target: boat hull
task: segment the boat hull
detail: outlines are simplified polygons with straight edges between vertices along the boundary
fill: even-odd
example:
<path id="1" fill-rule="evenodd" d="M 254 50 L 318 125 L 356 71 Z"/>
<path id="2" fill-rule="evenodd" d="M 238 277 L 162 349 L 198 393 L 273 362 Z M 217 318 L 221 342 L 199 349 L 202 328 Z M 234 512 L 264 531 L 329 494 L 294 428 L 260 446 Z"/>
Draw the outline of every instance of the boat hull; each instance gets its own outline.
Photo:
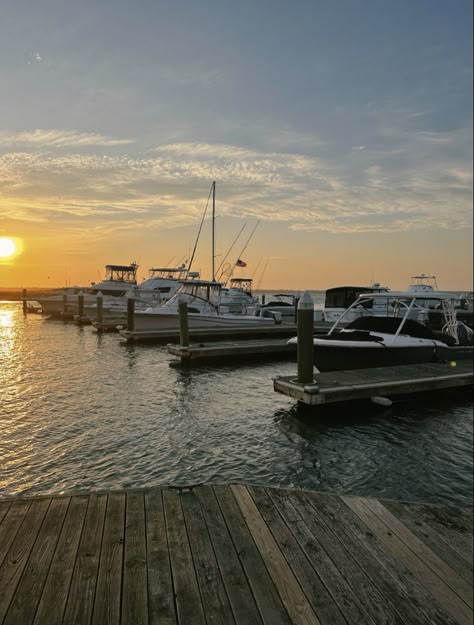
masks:
<path id="1" fill-rule="evenodd" d="M 275 325 L 274 319 L 270 318 L 263 318 L 255 316 L 231 315 L 211 315 L 196 313 L 188 313 L 188 328 L 193 329 L 224 328 L 229 327 L 243 327 L 247 326 L 252 327 L 259 326 L 266 327 Z M 159 313 L 135 312 L 134 319 L 135 331 L 150 330 L 177 330 L 180 326 L 178 313 Z"/>
<path id="2" fill-rule="evenodd" d="M 316 368 L 321 372 L 370 368 L 445 361 L 455 363 L 456 361 L 473 357 L 473 347 L 440 347 L 435 345 L 431 346 L 411 346 L 389 347 L 381 345 L 372 347 L 360 346 L 327 346 L 323 344 L 314 345 L 313 361 Z"/>

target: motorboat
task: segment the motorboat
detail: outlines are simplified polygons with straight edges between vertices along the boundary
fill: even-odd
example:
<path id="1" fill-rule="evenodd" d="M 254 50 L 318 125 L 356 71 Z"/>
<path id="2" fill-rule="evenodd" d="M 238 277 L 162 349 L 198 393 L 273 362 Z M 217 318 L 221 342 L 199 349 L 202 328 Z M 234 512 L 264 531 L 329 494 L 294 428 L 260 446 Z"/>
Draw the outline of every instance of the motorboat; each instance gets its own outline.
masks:
<path id="1" fill-rule="evenodd" d="M 122 297 L 132 287 L 137 286 L 136 275 L 138 268 L 138 264 L 132 263 L 129 265 L 120 265 L 110 264 L 105 267 L 106 274 L 103 280 L 98 283 L 92 283 L 87 287 L 73 286 L 66 287 L 60 290 L 55 294 L 50 296 L 37 298 L 38 303 L 40 304 L 43 312 L 50 315 L 59 315 L 65 312 L 73 314 L 77 314 L 78 310 L 78 294 L 84 295 L 84 305 L 95 304 L 97 295 L 100 292 L 103 296 L 110 297 Z"/>
<path id="2" fill-rule="evenodd" d="M 135 311 L 134 318 L 135 331 L 169 329 L 179 329 L 179 303 L 184 301 L 187 305 L 189 328 L 206 328 L 258 326 L 272 326 L 282 320 L 278 315 L 273 314 L 267 317 L 248 314 L 232 314 L 228 312 L 228 302 L 221 310 L 221 296 L 222 284 L 215 281 L 190 279 L 181 281 L 180 285 L 175 294 L 166 302 L 160 306 L 153 307 L 143 310 Z"/>
<path id="3" fill-rule="evenodd" d="M 254 315 L 259 308 L 258 299 L 252 294 L 252 278 L 235 277 L 230 279 L 229 287 L 222 287 L 220 296 L 219 309 L 221 313 L 238 314 Z"/>
<path id="4" fill-rule="evenodd" d="M 439 292 L 413 289 L 406 291 L 396 292 L 362 293 L 341 315 L 326 335 L 313 337 L 314 353 L 314 365 L 320 371 L 329 371 L 442 361 L 453 361 L 473 357 L 473 331 L 465 324 L 457 319 L 452 295 Z M 385 300 L 385 309 L 392 312 L 385 316 L 358 316 L 346 326 L 341 327 L 346 314 L 350 316 L 351 310 L 360 306 L 367 307 L 367 303 L 375 298 Z M 434 330 L 427 324 L 431 307 L 427 307 L 428 302 L 443 313 L 444 323 L 441 330 Z M 296 337 L 289 342 L 296 342 Z"/>
<path id="5" fill-rule="evenodd" d="M 127 298 L 134 298 L 136 309 L 144 309 L 162 304 L 172 297 L 178 288 L 180 281 L 187 278 L 188 274 L 192 277 L 199 277 L 199 272 L 189 272 L 185 265 L 177 267 L 153 267 L 149 269 L 149 277 L 138 285 L 132 285 L 121 297 L 103 297 L 102 316 L 104 321 L 116 320 L 118 322 L 126 318 L 127 312 Z M 84 315 L 88 317 L 93 321 L 97 320 L 97 297 L 94 301 L 88 301 L 84 307 Z"/>
<path id="6" fill-rule="evenodd" d="M 349 306 L 355 302 L 362 293 L 385 293 L 389 291 L 388 287 L 382 286 L 377 282 L 369 286 L 354 286 L 354 285 L 334 287 L 326 290 L 324 306 L 322 315 L 324 321 L 331 322 L 336 322 Z M 374 298 L 369 301 L 365 300 L 358 305 L 351 308 L 350 314 L 346 312 L 345 319 L 346 323 L 349 323 L 360 316 L 375 315 L 386 315 L 386 311 L 384 307 L 387 301 L 382 298 Z"/>
<path id="7" fill-rule="evenodd" d="M 295 316 L 295 307 L 298 295 L 295 293 L 277 293 L 269 296 L 269 300 L 260 305 L 260 313 L 256 314 L 265 314 L 265 310 L 271 313 L 280 313 L 283 322 L 294 322 Z"/>

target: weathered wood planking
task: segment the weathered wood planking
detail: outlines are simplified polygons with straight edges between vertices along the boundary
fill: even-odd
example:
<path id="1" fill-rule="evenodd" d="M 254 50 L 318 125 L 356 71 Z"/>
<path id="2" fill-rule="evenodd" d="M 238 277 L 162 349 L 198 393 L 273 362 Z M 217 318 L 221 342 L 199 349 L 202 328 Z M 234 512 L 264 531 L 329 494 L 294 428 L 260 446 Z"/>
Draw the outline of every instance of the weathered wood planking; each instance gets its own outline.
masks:
<path id="1" fill-rule="evenodd" d="M 0 625 L 127 625 L 468 625 L 472 623 L 472 550 L 468 539 L 472 536 L 472 515 L 456 508 L 238 485 L 212 485 L 178 489 L 168 488 L 62 497 L 0 500 Z"/>
<path id="2" fill-rule="evenodd" d="M 296 376 L 281 376 L 274 378 L 274 390 L 309 405 L 320 405 L 335 402 L 345 402 L 360 399 L 366 399 L 375 396 L 389 396 L 406 395 L 436 390 L 472 387 L 474 382 L 473 363 L 469 358 L 458 362 L 455 368 L 448 363 L 427 363 L 412 365 L 399 365 L 391 367 L 384 367 L 316 373 L 313 384 L 302 384 L 297 381 Z"/>

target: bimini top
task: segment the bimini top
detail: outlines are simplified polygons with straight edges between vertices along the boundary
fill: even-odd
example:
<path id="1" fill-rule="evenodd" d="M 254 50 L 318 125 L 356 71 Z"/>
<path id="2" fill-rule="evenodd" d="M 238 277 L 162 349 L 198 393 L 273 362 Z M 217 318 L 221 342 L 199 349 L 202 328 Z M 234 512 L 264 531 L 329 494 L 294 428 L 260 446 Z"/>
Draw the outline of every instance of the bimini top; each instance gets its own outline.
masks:
<path id="1" fill-rule="evenodd" d="M 130 272 L 134 272 L 138 268 L 137 264 L 133 263 L 133 264 L 125 266 L 123 265 L 106 265 L 106 269 L 108 269 L 112 271 Z"/>
<path id="2" fill-rule="evenodd" d="M 231 284 L 234 283 L 238 284 L 239 283 L 251 283 L 253 280 L 253 278 L 231 278 L 230 282 Z"/>

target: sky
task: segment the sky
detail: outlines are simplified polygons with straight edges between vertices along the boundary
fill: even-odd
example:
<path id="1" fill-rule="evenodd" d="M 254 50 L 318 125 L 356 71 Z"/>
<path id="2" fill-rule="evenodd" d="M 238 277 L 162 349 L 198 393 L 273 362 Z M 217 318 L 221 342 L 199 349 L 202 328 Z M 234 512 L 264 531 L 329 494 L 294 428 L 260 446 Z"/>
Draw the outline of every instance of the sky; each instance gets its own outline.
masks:
<path id="1" fill-rule="evenodd" d="M 346 284 L 367 285 L 376 281 L 395 289 L 405 288 L 416 273 L 435 275 L 440 289 L 473 290 L 472 163 L 472 5 L 470 0 L 296 0 L 292 2 L 277 0 L 149 0 L 121 1 L 17 0 L 3 4 L 0 25 L 0 236 L 17 242 L 17 254 L 0 259 L 0 287 L 86 285 L 104 276 L 105 265 L 139 262 L 139 280 L 147 276 L 149 268 L 189 260 L 212 185 L 216 181 L 215 255 L 217 266 L 227 254 L 231 263 L 240 256 L 248 265 L 233 275 L 254 277 L 254 286 L 263 289 L 323 289 Z M 208 280 L 211 272 L 211 213 L 208 208 L 192 267 Z"/>

